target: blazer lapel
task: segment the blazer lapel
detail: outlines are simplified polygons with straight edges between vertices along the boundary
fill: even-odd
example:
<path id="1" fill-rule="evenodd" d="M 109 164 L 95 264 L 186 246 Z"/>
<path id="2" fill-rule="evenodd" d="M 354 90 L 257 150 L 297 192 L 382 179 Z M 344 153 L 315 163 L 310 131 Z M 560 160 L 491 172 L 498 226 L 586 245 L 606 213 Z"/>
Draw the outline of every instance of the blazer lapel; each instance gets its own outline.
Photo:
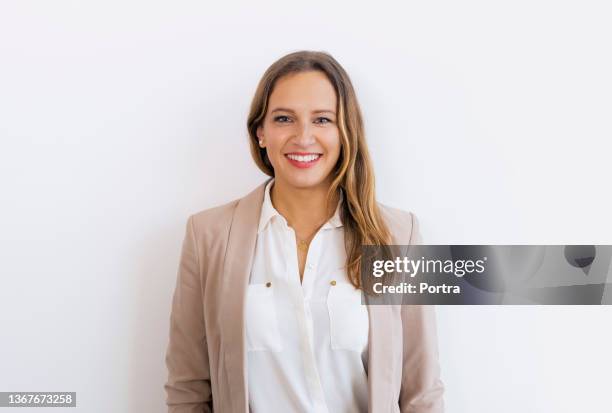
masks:
<path id="1" fill-rule="evenodd" d="M 388 304 L 374 304 L 368 306 L 370 321 L 370 329 L 368 355 L 368 370 L 369 404 L 368 411 L 372 413 L 397 411 L 399 399 L 393 395 L 397 385 L 394 375 L 398 367 L 393 364 L 397 353 L 404 350 L 397 344 L 402 342 L 401 320 L 400 307 Z M 383 205 L 379 204 L 383 217 L 391 230 L 392 244 L 397 245 L 406 245 L 410 243 L 405 234 L 398 231 L 398 227 L 395 223 L 389 210 Z M 399 327 L 395 327 L 399 322 Z"/>
<path id="2" fill-rule="evenodd" d="M 249 412 L 247 386 L 244 312 L 247 286 L 249 282 L 257 236 L 257 228 L 262 206 L 265 186 L 269 179 L 239 201 L 234 212 L 224 262 L 221 284 L 222 296 L 220 314 L 222 318 L 223 338 L 222 343 L 225 356 L 226 371 L 230 388 L 232 408 L 233 413 L 242 413 Z"/>
<path id="3" fill-rule="evenodd" d="M 369 391 L 368 408 L 368 412 L 390 412 L 391 395 L 394 367 L 392 362 L 394 353 L 393 348 L 394 339 L 392 326 L 393 320 L 393 313 L 390 305 L 367 305 L 369 314 L 369 325 L 368 364 L 368 385 Z"/>

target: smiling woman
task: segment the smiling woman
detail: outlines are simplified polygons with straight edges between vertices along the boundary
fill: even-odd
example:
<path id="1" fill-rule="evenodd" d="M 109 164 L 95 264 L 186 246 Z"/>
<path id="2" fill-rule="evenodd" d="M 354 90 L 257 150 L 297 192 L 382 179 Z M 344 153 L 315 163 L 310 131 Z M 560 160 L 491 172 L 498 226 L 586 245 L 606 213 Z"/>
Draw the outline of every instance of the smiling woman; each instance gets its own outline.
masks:
<path id="1" fill-rule="evenodd" d="M 360 275 L 361 245 L 411 244 L 421 242 L 417 219 L 412 213 L 382 205 L 375 200 L 374 174 L 367 148 L 359 105 L 348 74 L 332 56 L 325 52 L 302 51 L 283 56 L 266 70 L 255 92 L 247 122 L 251 152 L 258 167 L 270 177 L 246 196 L 223 205 L 195 213 L 188 218 L 172 307 L 170 335 L 166 358 L 169 375 L 165 385 L 169 412 L 215 411 L 222 412 L 442 412 L 444 387 L 440 378 L 434 309 L 430 306 L 362 305 Z"/>
<path id="2" fill-rule="evenodd" d="M 317 70 L 288 75 L 278 80 L 268 102 L 271 109 L 257 129 L 258 142 L 261 148 L 265 148 L 267 157 L 276 173 L 275 188 L 293 187 L 314 189 L 316 185 L 325 191 L 329 188 L 334 177 L 331 172 L 338 160 L 340 153 L 339 129 L 336 123 L 336 114 L 337 98 L 333 87 L 325 75 Z M 284 193 L 285 191 L 276 189 L 273 193 Z M 308 173 L 294 168 L 309 169 Z"/>

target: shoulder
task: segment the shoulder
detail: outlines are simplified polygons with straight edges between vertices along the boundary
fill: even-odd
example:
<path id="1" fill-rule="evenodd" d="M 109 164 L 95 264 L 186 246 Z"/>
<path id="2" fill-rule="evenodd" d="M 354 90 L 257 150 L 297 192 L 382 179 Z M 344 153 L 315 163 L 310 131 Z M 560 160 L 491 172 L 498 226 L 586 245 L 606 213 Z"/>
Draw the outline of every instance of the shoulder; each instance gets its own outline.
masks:
<path id="1" fill-rule="evenodd" d="M 192 226 L 192 229 L 197 235 L 204 236 L 208 234 L 215 236 L 228 230 L 231 225 L 233 214 L 240 199 L 235 199 L 227 203 L 198 211 L 189 216 L 188 221 Z"/>
<path id="2" fill-rule="evenodd" d="M 222 243 L 227 239 L 230 230 L 236 217 L 240 217 L 243 224 L 241 230 L 245 229 L 244 223 L 256 225 L 257 215 L 263 199 L 265 186 L 269 180 L 267 180 L 253 189 L 246 195 L 223 204 L 209 208 L 201 210 L 189 216 L 187 226 L 196 236 L 196 238 L 204 239 L 208 238 L 212 242 L 217 244 Z"/>
<path id="3" fill-rule="evenodd" d="M 379 210 L 380 210 L 383 217 L 390 225 L 399 226 L 409 229 L 412 227 L 413 220 L 415 216 L 413 212 L 393 207 L 380 203 L 378 203 Z"/>
<path id="4" fill-rule="evenodd" d="M 381 203 L 377 203 L 383 219 L 384 219 L 387 224 L 397 245 L 407 245 L 420 242 L 420 234 L 418 222 L 416 215 L 413 212 L 393 207 Z"/>
<path id="5" fill-rule="evenodd" d="M 224 204 L 201 210 L 190 215 L 189 216 L 186 223 L 185 242 L 194 250 L 198 257 L 197 261 L 209 265 L 220 265 L 219 262 L 213 260 L 223 258 L 226 243 L 229 238 L 229 234 L 232 222 L 233 213 L 239 200 L 234 200 Z"/>

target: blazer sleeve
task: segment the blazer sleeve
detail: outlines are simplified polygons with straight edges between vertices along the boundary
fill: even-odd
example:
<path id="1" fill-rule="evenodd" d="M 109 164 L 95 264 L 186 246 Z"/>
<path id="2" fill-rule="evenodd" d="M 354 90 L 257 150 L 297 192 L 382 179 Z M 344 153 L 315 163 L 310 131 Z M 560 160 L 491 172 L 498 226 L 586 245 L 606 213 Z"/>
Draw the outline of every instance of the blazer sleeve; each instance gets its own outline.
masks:
<path id="1" fill-rule="evenodd" d="M 444 413 L 444 408 L 443 396 L 444 392 L 444 385 L 440 378 L 440 372 L 435 310 L 433 305 L 402 305 L 401 311 L 403 332 L 403 358 L 402 381 L 399 404 L 401 413 Z M 422 244 L 422 240 L 419 223 L 415 215 L 412 214 L 412 228 L 410 244 Z"/>
<path id="2" fill-rule="evenodd" d="M 169 413 L 192 413 L 213 412 L 209 362 L 203 313 L 203 299 L 197 247 L 193 224 L 193 215 L 187 221 L 185 236 L 183 241 L 176 283 L 172 301 L 170 320 L 169 337 L 165 360 L 168 372 L 168 377 L 164 387 L 167 395 L 166 400 Z"/>

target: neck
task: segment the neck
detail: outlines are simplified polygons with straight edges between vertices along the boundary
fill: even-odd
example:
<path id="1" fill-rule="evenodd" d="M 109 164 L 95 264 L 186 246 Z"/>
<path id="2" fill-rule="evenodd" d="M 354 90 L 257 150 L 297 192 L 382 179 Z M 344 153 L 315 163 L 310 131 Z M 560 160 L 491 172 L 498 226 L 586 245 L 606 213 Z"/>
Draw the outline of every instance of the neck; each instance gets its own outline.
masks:
<path id="1" fill-rule="evenodd" d="M 290 226 L 297 230 L 307 232 L 317 229 L 330 219 L 334 213 L 339 199 L 339 194 L 336 193 L 329 206 L 326 205 L 327 197 L 327 193 L 331 184 L 331 180 L 326 180 L 320 184 L 312 187 L 302 188 L 291 186 L 281 179 L 275 178 L 270 194 L 273 206 L 277 209 L 278 212 L 286 218 Z"/>

